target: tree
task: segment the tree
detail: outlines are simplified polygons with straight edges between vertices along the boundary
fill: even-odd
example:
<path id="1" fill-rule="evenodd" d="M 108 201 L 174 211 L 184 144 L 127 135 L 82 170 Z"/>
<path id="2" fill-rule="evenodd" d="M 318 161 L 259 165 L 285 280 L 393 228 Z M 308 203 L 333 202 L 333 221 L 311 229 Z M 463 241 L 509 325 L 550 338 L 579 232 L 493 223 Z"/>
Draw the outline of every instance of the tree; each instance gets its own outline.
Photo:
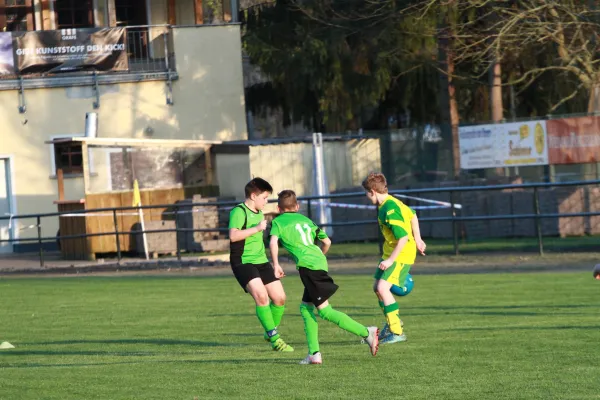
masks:
<path id="1" fill-rule="evenodd" d="M 559 2 L 550 0 L 502 0 L 498 1 L 486 0 L 455 0 L 454 5 L 460 15 L 468 15 L 479 14 L 479 18 L 472 20 L 464 19 L 457 24 L 454 36 L 458 64 L 466 62 L 483 66 L 478 71 L 488 71 L 495 66 L 498 59 L 508 55 L 514 58 L 524 58 L 537 57 L 543 54 L 551 55 L 544 64 L 529 65 L 527 69 L 511 75 L 509 80 L 504 85 L 519 85 L 527 87 L 549 72 L 556 78 L 566 80 L 575 79 L 577 83 L 570 93 L 552 104 L 549 111 L 553 112 L 566 102 L 574 98 L 583 90 L 590 95 L 588 109 L 591 113 L 600 111 L 600 66 L 597 57 L 600 52 L 600 13 L 597 8 L 597 1 L 564 0 Z M 445 7 L 441 2 L 430 0 L 422 2 L 413 12 L 424 14 L 439 11 L 440 7 Z"/>

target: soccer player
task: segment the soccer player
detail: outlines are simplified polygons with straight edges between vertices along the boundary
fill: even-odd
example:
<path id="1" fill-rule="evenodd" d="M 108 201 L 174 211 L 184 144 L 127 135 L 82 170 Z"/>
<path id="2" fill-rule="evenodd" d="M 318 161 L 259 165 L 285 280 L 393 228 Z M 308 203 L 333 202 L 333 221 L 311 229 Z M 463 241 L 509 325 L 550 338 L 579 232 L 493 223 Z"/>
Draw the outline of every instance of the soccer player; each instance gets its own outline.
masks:
<path id="1" fill-rule="evenodd" d="M 278 241 L 281 240 L 283 246 L 290 253 L 296 264 L 304 289 L 300 311 L 304 324 L 308 345 L 309 355 L 299 364 L 322 364 L 322 356 L 320 352 L 318 337 L 318 326 L 314 312 L 315 306 L 321 318 L 337 325 L 347 331 L 363 338 L 370 348 L 371 354 L 375 356 L 378 349 L 378 327 L 367 327 L 355 321 L 347 315 L 332 308 L 328 301 L 339 288 L 328 274 L 328 265 L 325 255 L 330 247 L 331 243 L 325 232 L 321 230 L 308 218 L 298 213 L 299 207 L 295 193 L 291 190 L 283 190 L 278 197 L 278 207 L 281 214 L 272 220 L 270 247 L 273 263 L 276 269 L 280 269 L 278 258 Z M 316 239 L 320 240 L 324 246 L 322 251 L 316 243 Z"/>
<path id="2" fill-rule="evenodd" d="M 230 214 L 229 230 L 230 244 L 230 261 L 233 273 L 241 287 L 252 296 L 256 304 L 256 314 L 265 332 L 265 340 L 269 341 L 273 350 L 283 352 L 292 352 L 293 348 L 281 339 L 278 329 L 284 312 L 286 296 L 282 285 L 279 279 L 284 276 L 282 268 L 278 265 L 274 267 L 268 262 L 263 237 L 263 233 L 267 224 L 262 212 L 273 190 L 271 185 L 266 181 L 260 178 L 253 178 L 245 187 L 245 201 L 233 208 Z"/>
<path id="3" fill-rule="evenodd" d="M 399 307 L 391 291 L 392 285 L 401 286 L 415 261 L 417 248 L 421 254 L 425 255 L 426 245 L 421 238 L 419 224 L 415 211 L 399 200 L 388 194 L 388 189 L 385 176 L 380 173 L 371 173 L 362 183 L 368 198 L 373 204 L 378 206 L 378 222 L 382 233 L 384 237 L 383 256 L 374 275 L 375 280 L 373 288 L 378 298 L 380 306 L 385 316 L 387 323 L 382 330 L 380 337 L 381 344 L 403 342 L 408 339 L 403 331 L 403 324 L 399 317 Z"/>

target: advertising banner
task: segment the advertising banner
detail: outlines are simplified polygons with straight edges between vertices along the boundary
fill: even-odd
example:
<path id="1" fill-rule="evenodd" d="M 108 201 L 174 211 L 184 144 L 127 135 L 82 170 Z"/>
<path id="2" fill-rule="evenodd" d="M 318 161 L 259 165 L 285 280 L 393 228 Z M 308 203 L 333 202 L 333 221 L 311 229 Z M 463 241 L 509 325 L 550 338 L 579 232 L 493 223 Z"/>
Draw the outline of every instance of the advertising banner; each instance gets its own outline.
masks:
<path id="1" fill-rule="evenodd" d="M 492 168 L 516 166 L 548 165 L 548 153 L 546 131 L 546 121 L 530 121 L 528 122 L 481 125 L 459 128 L 459 141 L 462 169 Z"/>
<path id="2" fill-rule="evenodd" d="M 492 168 L 497 166 L 497 150 L 499 146 L 498 139 L 496 132 L 496 125 L 476 125 L 478 126 L 459 127 L 459 137 L 460 163 L 461 169 L 469 169 Z"/>
<path id="3" fill-rule="evenodd" d="M 12 41 L 15 69 L 19 74 L 40 73 L 54 73 L 84 71 L 128 71 L 128 64 L 126 38 L 126 31 L 124 27 L 118 28 L 99 28 L 67 29 L 47 31 L 13 32 Z"/>
<path id="4" fill-rule="evenodd" d="M 12 36 L 11 32 L 0 32 L 0 75 L 15 75 L 13 52 L 12 40 Z"/>
<path id="5" fill-rule="evenodd" d="M 551 164 L 565 164 L 596 163 L 600 162 L 600 117 L 590 116 L 585 117 L 567 118 L 547 121 L 548 144 L 549 150 L 549 160 Z"/>

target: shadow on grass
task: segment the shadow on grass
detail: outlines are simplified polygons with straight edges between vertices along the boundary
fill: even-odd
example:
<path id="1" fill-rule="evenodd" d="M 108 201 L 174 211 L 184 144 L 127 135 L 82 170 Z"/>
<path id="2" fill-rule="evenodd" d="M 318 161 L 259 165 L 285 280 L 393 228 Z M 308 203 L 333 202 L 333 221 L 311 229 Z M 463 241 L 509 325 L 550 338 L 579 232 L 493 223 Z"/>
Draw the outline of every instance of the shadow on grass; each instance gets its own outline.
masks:
<path id="1" fill-rule="evenodd" d="M 495 306 L 403 306 L 399 303 L 401 310 L 450 310 L 448 311 L 457 310 L 480 310 L 503 309 L 520 309 L 524 308 L 529 309 L 559 309 L 563 308 L 567 309 L 578 308 L 600 308 L 600 304 L 590 304 L 590 303 L 578 305 L 517 305 Z M 338 310 L 369 310 L 378 307 L 374 306 L 372 307 L 358 306 L 350 306 L 346 307 L 339 307 Z"/>
<path id="2" fill-rule="evenodd" d="M 160 355 L 163 353 L 147 352 L 126 352 L 104 351 L 69 351 L 59 350 L 55 351 L 45 350 L 27 350 L 15 349 L 1 353 L 2 356 L 26 356 L 37 355 L 60 356 L 66 356 L 70 355 L 79 356 L 113 356 L 126 357 L 130 356 L 135 357 L 143 357 Z"/>
<path id="3" fill-rule="evenodd" d="M 70 340 L 56 341 L 23 343 L 23 344 L 38 345 L 58 345 L 81 344 L 144 344 L 167 345 L 184 345 L 206 347 L 239 347 L 243 346 L 242 344 L 230 343 L 196 341 L 192 340 L 170 339 L 148 339 L 140 338 L 138 339 L 110 339 Z"/>
<path id="4" fill-rule="evenodd" d="M 251 359 L 245 358 L 243 359 L 227 359 L 205 360 L 154 360 L 132 361 L 103 362 L 93 363 L 72 363 L 50 364 L 35 363 L 19 364 L 12 365 L 8 364 L 1 368 L 10 369 L 47 368 L 58 368 L 81 367 L 101 366 L 122 365 L 147 364 L 179 364 L 183 363 L 190 364 L 227 364 L 238 365 L 246 367 L 251 363 L 261 364 L 298 365 L 298 359 L 275 359 L 271 358 Z"/>
<path id="5" fill-rule="evenodd" d="M 444 330 L 457 331 L 495 331 L 530 330 L 595 330 L 600 331 L 600 325 L 592 326 L 568 326 L 564 325 L 562 326 L 517 326 L 487 327 L 481 327 L 459 328 L 446 329 Z"/>

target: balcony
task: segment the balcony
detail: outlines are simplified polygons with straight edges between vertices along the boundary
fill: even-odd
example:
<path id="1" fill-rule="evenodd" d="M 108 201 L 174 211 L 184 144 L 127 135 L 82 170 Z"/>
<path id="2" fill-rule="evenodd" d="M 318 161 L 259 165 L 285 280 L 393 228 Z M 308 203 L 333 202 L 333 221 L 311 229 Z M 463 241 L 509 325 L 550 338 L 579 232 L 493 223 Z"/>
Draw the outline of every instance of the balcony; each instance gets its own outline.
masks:
<path id="1" fill-rule="evenodd" d="M 104 84 L 158 80 L 171 81 L 179 79 L 176 69 L 173 36 L 173 28 L 167 24 L 157 26 L 134 26 L 110 28 L 96 28 L 77 30 L 71 30 L 87 36 L 91 32 L 102 32 L 104 37 L 115 37 L 116 32 L 123 32 L 120 42 L 123 46 L 123 51 L 117 51 L 107 57 L 109 59 L 114 56 L 121 57 L 123 67 L 99 66 L 98 60 L 94 61 L 94 57 L 88 53 L 87 56 L 82 51 L 82 56 L 87 58 L 70 70 L 66 69 L 62 71 L 44 71 L 44 66 L 37 68 L 32 68 L 22 73 L 18 73 L 19 61 L 14 60 L 15 67 L 3 69 L 4 74 L 0 73 L 0 90 L 19 90 L 41 88 L 80 86 L 95 86 Z M 32 47 L 31 41 L 36 40 L 35 36 L 42 37 L 38 42 L 43 42 L 49 35 L 60 31 L 22 32 L 30 37 L 27 44 L 29 50 L 36 50 Z M 0 33 L 0 44 L 5 45 L 1 49 L 6 49 L 6 37 L 12 33 Z M 67 46 L 71 43 L 58 41 L 54 43 L 60 47 Z M 59 58 L 49 61 L 50 66 L 60 64 Z M 13 46 L 17 45 L 13 38 Z M 65 34 L 61 37 L 70 37 Z M 49 55 L 46 60 L 53 56 Z M 103 46 L 106 42 L 99 45 Z"/>

